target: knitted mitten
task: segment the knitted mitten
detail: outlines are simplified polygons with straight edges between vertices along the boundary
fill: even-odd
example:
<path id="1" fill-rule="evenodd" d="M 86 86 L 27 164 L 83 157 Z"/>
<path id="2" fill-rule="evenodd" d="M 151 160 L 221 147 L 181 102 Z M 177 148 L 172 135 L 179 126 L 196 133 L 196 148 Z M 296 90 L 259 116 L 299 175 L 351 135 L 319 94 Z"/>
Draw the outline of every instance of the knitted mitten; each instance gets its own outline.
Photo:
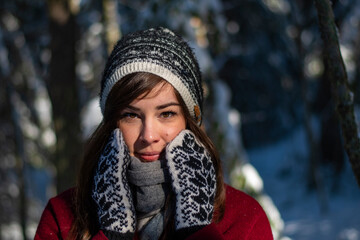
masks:
<path id="1" fill-rule="evenodd" d="M 169 143 L 166 149 L 166 157 L 172 182 L 172 187 L 176 197 L 175 229 L 180 237 L 184 238 L 205 226 L 210 224 L 212 219 L 214 207 L 213 206 L 216 188 L 216 176 L 214 167 L 212 163 L 210 154 L 203 145 L 199 142 L 191 131 L 187 130 L 183 130 L 173 141 Z"/>
<path id="2" fill-rule="evenodd" d="M 109 239 L 132 239 L 134 235 L 135 231 L 136 220 L 135 211 L 132 200 L 131 191 L 128 184 L 127 176 L 127 169 L 130 162 L 130 158 L 129 151 L 124 141 L 121 133 L 119 129 L 115 129 L 111 135 L 99 159 L 94 178 L 94 182 L 92 190 L 92 197 L 97 206 L 97 211 L 100 227 Z"/>

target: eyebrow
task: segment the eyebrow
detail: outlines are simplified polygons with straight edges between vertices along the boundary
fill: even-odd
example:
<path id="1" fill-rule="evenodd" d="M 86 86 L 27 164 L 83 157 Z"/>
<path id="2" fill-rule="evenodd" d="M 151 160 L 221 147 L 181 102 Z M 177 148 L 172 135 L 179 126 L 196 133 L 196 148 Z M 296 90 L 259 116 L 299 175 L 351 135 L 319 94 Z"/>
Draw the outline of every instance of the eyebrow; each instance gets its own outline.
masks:
<path id="1" fill-rule="evenodd" d="M 156 107 L 157 110 L 161 110 L 171 106 L 180 106 L 180 104 L 175 102 L 171 102 L 161 105 L 160 105 Z M 139 111 L 140 109 L 136 107 L 129 105 L 126 108 L 136 111 Z"/>
<path id="2" fill-rule="evenodd" d="M 157 106 L 156 108 L 159 110 L 166 108 L 170 106 L 180 106 L 180 104 L 175 102 L 169 102 L 171 103 L 167 103 L 162 105 Z"/>

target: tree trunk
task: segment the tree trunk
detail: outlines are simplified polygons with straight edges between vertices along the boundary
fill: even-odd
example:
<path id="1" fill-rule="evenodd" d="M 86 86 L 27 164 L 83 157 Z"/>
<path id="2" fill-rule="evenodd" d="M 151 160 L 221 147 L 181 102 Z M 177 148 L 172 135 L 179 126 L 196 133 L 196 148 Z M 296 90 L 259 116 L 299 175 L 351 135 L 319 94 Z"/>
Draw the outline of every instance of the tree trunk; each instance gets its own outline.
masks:
<path id="1" fill-rule="evenodd" d="M 54 161 L 57 171 L 57 190 L 60 192 L 73 185 L 77 171 L 82 150 L 82 145 L 80 129 L 80 116 L 79 101 L 75 70 L 76 64 L 76 55 L 75 48 L 78 30 L 75 17 L 70 10 L 67 1 L 48 0 L 48 4 L 50 20 L 51 48 L 51 55 L 52 57 L 49 68 L 49 76 L 47 80 L 47 86 L 52 105 L 55 132 L 57 140 Z"/>
<path id="2" fill-rule="evenodd" d="M 103 24 L 105 28 L 105 42 L 107 46 L 107 53 L 110 54 L 117 41 L 121 38 L 121 34 L 119 25 L 117 19 L 117 1 L 113 0 L 103 0 Z"/>
<path id="3" fill-rule="evenodd" d="M 332 88 L 332 95 L 334 99 L 339 120 L 341 127 L 345 145 L 345 149 L 349 158 L 352 168 L 358 184 L 360 187 L 360 142 L 357 125 L 355 120 L 354 109 L 354 100 L 353 93 L 350 91 L 345 66 L 341 55 L 337 33 L 336 24 L 335 26 L 333 11 L 329 0 L 315 0 L 315 5 L 317 9 L 321 36 L 324 43 L 324 48 L 325 58 L 329 67 L 329 76 Z"/>
<path id="4" fill-rule="evenodd" d="M 14 139 L 7 139 L 7 141 L 14 141 L 15 149 L 14 155 L 16 160 L 16 166 L 15 170 L 18 178 L 17 183 L 19 190 L 19 198 L 18 203 L 19 219 L 21 230 L 21 235 L 24 240 L 28 239 L 26 234 L 27 228 L 28 218 L 27 214 L 28 210 L 28 200 L 26 194 L 27 187 L 26 180 L 26 172 L 28 157 L 25 147 L 25 141 L 22 126 L 21 118 L 18 107 L 16 103 L 20 98 L 14 87 L 13 82 L 16 82 L 16 72 L 20 70 L 14 66 L 21 66 L 23 62 L 20 49 L 8 39 L 4 38 L 4 45 L 7 46 L 7 50 L 2 49 L 4 55 L 8 57 L 7 62 L 2 62 L 0 69 L 0 75 L 1 81 L 4 81 L 1 87 L 5 87 L 5 91 L 6 95 L 4 100 L 9 112 L 9 116 L 1 116 L 6 118 L 9 117 L 13 130 Z M 5 34 L 16 34 L 20 35 L 19 33 L 11 30 L 4 22 L 0 22 L 0 26 Z M 4 18 L 5 12 L 0 12 L 0 16 Z M 11 63 L 13 60 L 13 66 Z"/>
<path id="5" fill-rule="evenodd" d="M 304 61 L 305 57 L 304 50 L 300 35 L 295 39 L 295 40 L 299 56 L 299 60 L 301 68 L 298 74 L 301 84 L 301 94 L 304 106 L 304 124 L 307 141 L 309 152 L 309 165 L 307 182 L 309 189 L 315 187 L 318 199 L 321 212 L 323 213 L 327 212 L 328 208 L 328 203 L 325 191 L 325 187 L 322 174 L 319 168 L 319 144 L 314 135 L 314 131 L 312 127 L 311 120 L 312 111 L 311 108 L 311 103 L 307 96 L 309 91 L 308 80 L 304 73 Z M 302 26 L 298 24 L 298 29 L 302 29 L 298 32 L 303 32 Z"/>
<path id="6" fill-rule="evenodd" d="M 26 156 L 24 144 L 24 138 L 19 121 L 20 117 L 16 107 L 14 103 L 15 93 L 14 89 L 9 83 L 9 79 L 7 79 L 8 83 L 7 89 L 9 102 L 11 107 L 11 115 L 13 123 L 15 136 L 17 165 L 17 173 L 19 180 L 18 179 L 19 191 L 19 212 L 21 231 L 23 239 L 26 240 L 27 238 L 26 234 L 27 216 L 27 201 L 25 192 L 26 186 L 25 179 L 26 175 L 25 170 L 26 172 Z"/>

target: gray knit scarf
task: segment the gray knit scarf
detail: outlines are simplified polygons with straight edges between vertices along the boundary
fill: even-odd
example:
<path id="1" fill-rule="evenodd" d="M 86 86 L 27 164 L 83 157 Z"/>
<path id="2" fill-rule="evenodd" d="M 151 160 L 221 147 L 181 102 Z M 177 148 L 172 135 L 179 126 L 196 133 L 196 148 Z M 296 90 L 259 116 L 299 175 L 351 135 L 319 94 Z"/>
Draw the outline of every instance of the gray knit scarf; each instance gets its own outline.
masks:
<path id="1" fill-rule="evenodd" d="M 141 240 L 152 239 L 158 239 L 163 231 L 164 214 L 163 209 L 165 202 L 166 196 L 169 191 L 169 179 L 166 172 L 166 165 L 164 160 L 162 160 L 151 162 L 142 162 L 138 159 L 132 156 L 128 172 L 128 179 L 133 188 L 133 196 L 138 222 L 138 232 Z"/>

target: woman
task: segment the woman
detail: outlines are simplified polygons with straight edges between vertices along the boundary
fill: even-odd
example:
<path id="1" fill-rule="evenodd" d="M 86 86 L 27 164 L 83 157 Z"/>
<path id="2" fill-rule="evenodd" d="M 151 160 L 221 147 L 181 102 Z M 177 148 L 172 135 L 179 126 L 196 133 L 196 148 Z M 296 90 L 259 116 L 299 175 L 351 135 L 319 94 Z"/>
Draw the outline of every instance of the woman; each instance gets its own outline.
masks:
<path id="1" fill-rule="evenodd" d="M 224 184 L 220 160 L 213 145 L 201 127 L 203 93 L 200 70 L 196 59 L 188 44 L 181 38 L 166 28 L 157 28 L 137 32 L 124 36 L 116 45 L 107 62 L 101 84 L 100 105 L 103 115 L 103 120 L 88 142 L 77 186 L 51 199 L 44 211 L 34 239 L 210 239 L 273 239 L 268 220 L 263 210 L 257 202 L 247 195 Z"/>

